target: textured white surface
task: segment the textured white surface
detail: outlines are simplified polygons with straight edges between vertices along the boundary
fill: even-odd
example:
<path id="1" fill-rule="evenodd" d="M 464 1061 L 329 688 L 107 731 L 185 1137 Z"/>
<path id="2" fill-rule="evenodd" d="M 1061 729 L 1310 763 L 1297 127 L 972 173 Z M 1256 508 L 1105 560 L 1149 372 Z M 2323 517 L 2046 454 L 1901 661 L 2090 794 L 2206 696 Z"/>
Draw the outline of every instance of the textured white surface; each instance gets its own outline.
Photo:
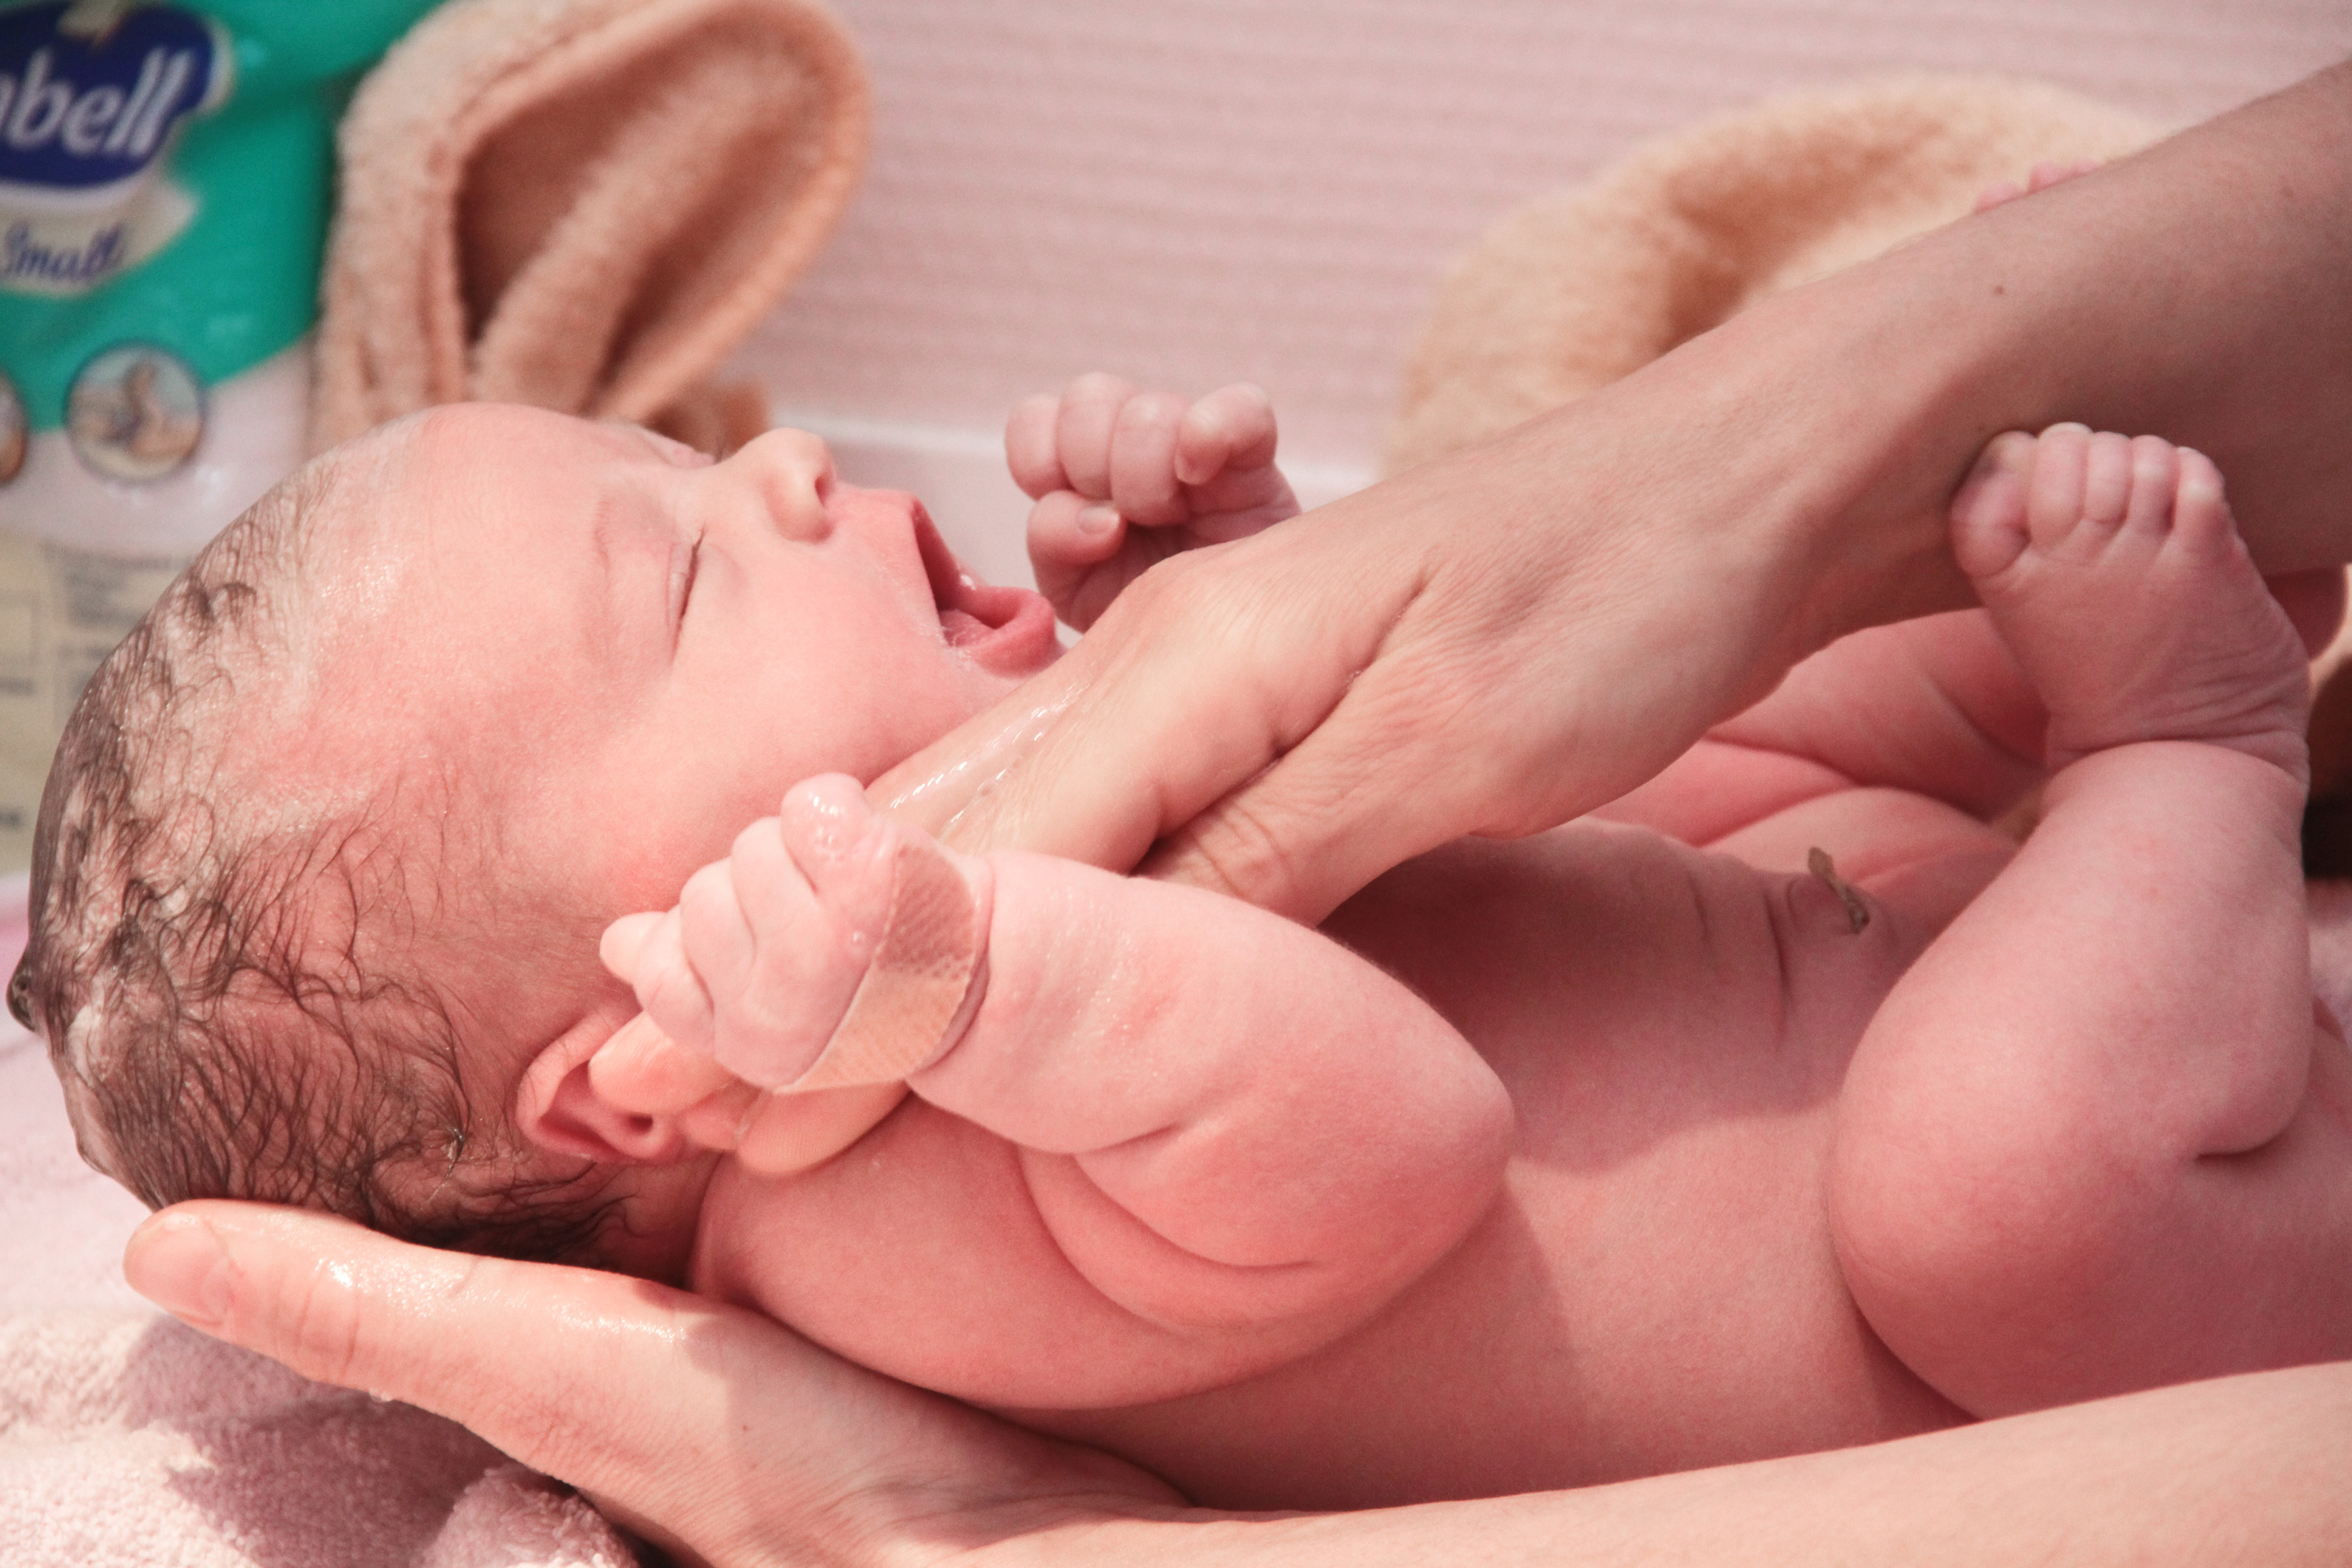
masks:
<path id="1" fill-rule="evenodd" d="M 877 89 L 877 147 L 866 185 L 834 247 L 742 353 L 785 413 L 992 437 L 1013 398 L 1097 366 L 1190 392 L 1246 377 L 1274 392 L 1293 460 L 1368 472 L 1395 392 L 1399 362 L 1440 267 L 1485 225 L 1523 198 L 1580 182 L 1642 140 L 1775 93 L 1909 69 L 1989 71 L 2038 77 L 2176 123 L 2220 112 L 2352 52 L 2352 6 L 2337 0 L 835 0 L 868 55 Z"/>

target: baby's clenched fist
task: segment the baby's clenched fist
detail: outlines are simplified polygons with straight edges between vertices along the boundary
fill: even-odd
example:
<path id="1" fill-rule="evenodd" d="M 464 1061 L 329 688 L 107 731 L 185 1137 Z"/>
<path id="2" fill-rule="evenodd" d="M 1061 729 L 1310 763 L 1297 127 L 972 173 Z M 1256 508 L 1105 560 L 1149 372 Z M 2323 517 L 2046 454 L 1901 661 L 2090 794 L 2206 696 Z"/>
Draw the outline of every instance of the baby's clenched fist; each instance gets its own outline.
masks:
<path id="1" fill-rule="evenodd" d="M 1085 631 L 1129 583 L 1158 561 L 1181 551 L 1246 537 L 1298 513 L 1291 487 L 1275 465 L 1277 430 L 1265 392 L 1247 383 L 1228 386 L 1192 402 L 1170 392 L 1140 392 L 1120 378 L 1097 372 L 1076 378 L 1059 396 L 1038 394 L 1022 402 L 1008 421 L 1005 449 L 1013 478 L 1035 502 L 1029 522 L 1029 550 L 1037 582 L 1066 622 Z"/>
<path id="2" fill-rule="evenodd" d="M 737 837 L 730 857 L 695 873 L 670 912 L 625 916 L 607 929 L 602 948 L 608 968 L 631 986 L 644 1012 L 673 1040 L 710 1056 L 735 1077 L 763 1089 L 800 1086 L 833 1046 L 824 1086 L 895 1079 L 941 1050 L 965 988 L 952 970 L 968 977 L 979 960 L 985 930 L 986 864 L 957 855 L 875 811 L 856 779 L 832 774 L 806 781 L 788 793 L 777 816 L 757 821 Z M 915 983 L 892 970 L 921 946 L 929 964 Z M 866 1058 L 887 1059 L 888 1071 L 866 1071 Z"/>

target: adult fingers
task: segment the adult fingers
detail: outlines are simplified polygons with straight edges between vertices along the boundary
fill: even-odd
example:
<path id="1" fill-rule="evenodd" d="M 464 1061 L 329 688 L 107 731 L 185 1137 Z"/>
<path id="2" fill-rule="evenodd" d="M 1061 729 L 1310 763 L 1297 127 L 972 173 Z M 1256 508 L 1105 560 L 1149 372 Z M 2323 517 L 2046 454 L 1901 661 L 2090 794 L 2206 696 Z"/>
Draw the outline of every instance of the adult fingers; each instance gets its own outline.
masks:
<path id="1" fill-rule="evenodd" d="M 1548 714 L 1511 734 L 1481 710 L 1523 693 L 1509 690 L 1509 673 L 1479 657 L 1407 648 L 1389 653 L 1357 678 L 1311 734 L 1168 833 L 1139 868 L 1146 874 L 1242 896 L 1302 922 L 1314 923 L 1391 867 L 1469 832 L 1515 836 L 1553 825 L 1636 784 L 1671 760 L 1686 740 L 1660 725 L 1654 744 L 1616 733 L 1612 726 Z M 1620 712 L 1615 716 L 1632 732 L 1649 716 Z"/>
<path id="2" fill-rule="evenodd" d="M 1050 1489 L 1150 1491 L 1136 1472 L 1017 1433 L 968 1409 L 847 1364 L 758 1315 L 649 1283 L 586 1270 L 467 1257 L 408 1246 L 330 1216 L 245 1204 L 204 1201 L 163 1211 L 133 1235 L 123 1266 L 135 1288 L 202 1331 L 277 1359 L 307 1377 L 404 1400 L 462 1423 L 512 1457 L 575 1486 L 625 1525 L 672 1550 L 714 1563 L 835 1559 L 883 1551 L 915 1521 L 988 1499 L 1050 1495 Z"/>
<path id="3" fill-rule="evenodd" d="M 876 781 L 872 792 L 964 851 L 1028 847 L 1126 871 L 1167 839 L 1155 868 L 1304 919 L 1317 916 L 1375 872 L 1458 834 L 1530 832 L 1607 800 L 1657 771 L 1714 723 L 1767 693 L 1823 618 L 1806 610 L 1822 566 L 1765 529 L 1655 520 L 1742 517 L 1723 476 L 1622 410 L 1593 412 L 1597 399 L 1244 539 L 1186 552 L 1138 579 L 1073 652 L 988 714 Z"/>

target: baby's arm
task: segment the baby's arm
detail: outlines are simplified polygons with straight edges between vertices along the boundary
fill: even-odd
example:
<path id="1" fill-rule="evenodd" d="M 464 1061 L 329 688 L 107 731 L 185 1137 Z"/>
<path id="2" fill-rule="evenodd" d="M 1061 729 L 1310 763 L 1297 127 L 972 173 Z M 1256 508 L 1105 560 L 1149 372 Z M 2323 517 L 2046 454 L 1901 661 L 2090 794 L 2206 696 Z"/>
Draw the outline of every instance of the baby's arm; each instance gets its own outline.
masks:
<path id="1" fill-rule="evenodd" d="M 675 910 L 611 943 L 648 1014 L 679 1041 L 715 1051 L 722 1066 L 761 1086 L 802 1087 L 902 1075 L 920 1099 L 1017 1145 L 1035 1215 L 1083 1283 L 1143 1325 L 1136 1352 L 1226 1375 L 1259 1352 L 1292 1355 L 1360 1321 L 1454 1245 L 1492 1202 L 1511 1140 L 1512 1111 L 1500 1082 L 1458 1034 L 1402 985 L 1318 934 L 1233 900 L 1030 854 L 964 858 L 874 813 L 853 780 L 832 777 L 798 787 L 780 813 L 742 834 L 731 859 L 696 874 Z M 979 1250 L 1009 1257 L 996 1218 L 942 1183 L 928 1200 L 940 1215 L 968 1215 Z M 923 1021 L 913 1039 L 887 1040 L 859 1021 L 879 1014 Z M 1005 1290 L 1057 1291 L 1061 1282 L 1008 1270 Z M 843 1059 L 842 1037 L 882 1063 L 868 1071 Z M 911 932 L 909 888 L 925 894 L 926 930 Z M 1191 1342 L 1182 1356 L 1163 1343 L 1170 1330 Z"/>
<path id="2" fill-rule="evenodd" d="M 1117 377 L 1095 372 L 1074 381 L 1060 395 L 1038 394 L 1022 402 L 1007 423 L 1007 461 L 1016 483 L 1034 499 L 1027 540 L 1037 583 L 1065 622 L 1084 632 L 1134 579 L 1160 560 L 1181 551 L 1247 537 L 1298 513 L 1289 485 L 1276 466 L 1276 424 L 1265 392 L 1247 383 L 1228 386 L 1191 403 L 1173 392 L 1140 392 Z"/>

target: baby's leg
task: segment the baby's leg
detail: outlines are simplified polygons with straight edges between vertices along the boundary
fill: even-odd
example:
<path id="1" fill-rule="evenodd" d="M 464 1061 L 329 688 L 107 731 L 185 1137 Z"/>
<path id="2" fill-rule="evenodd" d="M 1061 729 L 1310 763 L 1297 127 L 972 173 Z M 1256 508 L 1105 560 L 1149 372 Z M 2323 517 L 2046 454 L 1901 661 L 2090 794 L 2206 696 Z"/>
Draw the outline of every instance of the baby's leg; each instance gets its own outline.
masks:
<path id="1" fill-rule="evenodd" d="M 2002 436 L 1954 511 L 1954 550 L 2051 712 L 2042 823 L 2011 864 L 1927 952 L 1884 1004 L 1855 1056 L 1842 1099 L 1831 1198 L 1840 1252 L 1858 1302 L 1890 1347 L 1948 1396 L 1984 1416 L 2230 1371 L 2352 1354 L 2352 1157 L 2344 1041 L 2314 1014 L 2296 836 L 2305 787 L 2305 667 L 2300 638 L 2248 560 L 2208 461 L 2166 444 L 2058 426 L 2040 438 Z"/>

